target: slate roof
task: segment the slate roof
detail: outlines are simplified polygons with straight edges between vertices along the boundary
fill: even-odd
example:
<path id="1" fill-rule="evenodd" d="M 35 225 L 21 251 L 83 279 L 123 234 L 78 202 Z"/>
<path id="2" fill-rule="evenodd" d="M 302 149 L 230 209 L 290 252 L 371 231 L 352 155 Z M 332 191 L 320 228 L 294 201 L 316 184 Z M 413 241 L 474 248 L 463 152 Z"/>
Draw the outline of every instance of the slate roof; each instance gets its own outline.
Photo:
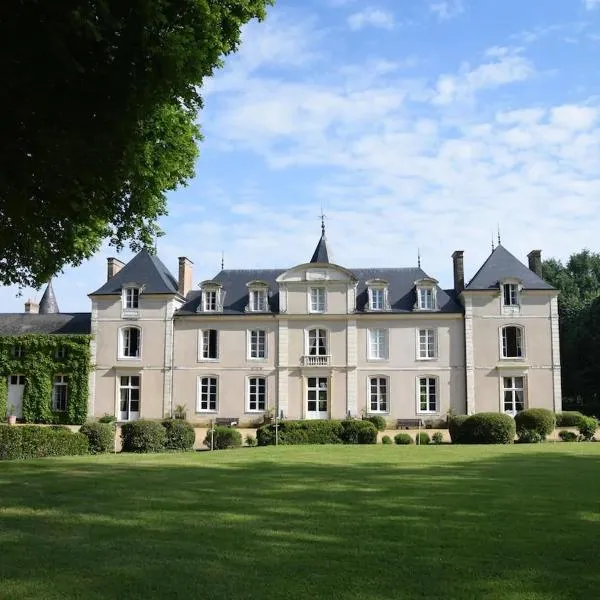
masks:
<path id="1" fill-rule="evenodd" d="M 323 227 L 322 234 L 319 240 L 312 257 L 309 263 L 329 263 L 329 254 L 326 239 L 324 225 Z"/>
<path id="2" fill-rule="evenodd" d="M 51 279 L 50 280 L 42 297 L 39 306 L 39 314 L 51 314 L 60 312 L 55 294 L 53 288 Z"/>
<path id="3" fill-rule="evenodd" d="M 158 257 L 144 249 L 134 257 L 115 275 L 97 290 L 89 295 L 121 295 L 123 286 L 129 283 L 136 283 L 144 286 L 144 294 L 178 294 L 178 282 Z"/>
<path id="4" fill-rule="evenodd" d="M 493 251 L 465 288 L 467 290 L 481 290 L 498 289 L 500 280 L 507 278 L 518 278 L 522 283 L 523 289 L 536 290 L 553 290 L 555 288 L 543 280 L 520 261 L 501 245 L 498 245 Z"/>
<path id="5" fill-rule="evenodd" d="M 47 334 L 90 334 L 91 330 L 91 313 L 60 313 L 44 314 L 22 313 L 0 313 L 0 335 L 21 335 L 34 333 Z"/>
<path id="6" fill-rule="evenodd" d="M 385 313 L 412 313 L 416 300 L 415 281 L 429 276 L 420 268 L 372 268 L 368 269 L 349 269 L 358 279 L 356 312 L 364 312 L 368 299 L 366 282 L 372 279 L 382 279 L 388 282 L 388 293 L 391 309 Z M 222 270 L 212 281 L 220 283 L 225 293 L 223 312 L 200 314 L 235 315 L 244 314 L 249 301 L 247 283 L 254 280 L 262 280 L 269 284 L 269 303 L 270 311 L 276 314 L 279 310 L 279 296 L 276 278 L 288 269 L 267 269 L 263 270 Z M 450 313 L 462 313 L 463 310 L 453 290 L 443 290 L 438 287 L 437 294 L 439 312 Z M 201 304 L 201 291 L 195 289 L 187 295 L 185 304 L 175 313 L 179 316 L 196 315 Z"/>

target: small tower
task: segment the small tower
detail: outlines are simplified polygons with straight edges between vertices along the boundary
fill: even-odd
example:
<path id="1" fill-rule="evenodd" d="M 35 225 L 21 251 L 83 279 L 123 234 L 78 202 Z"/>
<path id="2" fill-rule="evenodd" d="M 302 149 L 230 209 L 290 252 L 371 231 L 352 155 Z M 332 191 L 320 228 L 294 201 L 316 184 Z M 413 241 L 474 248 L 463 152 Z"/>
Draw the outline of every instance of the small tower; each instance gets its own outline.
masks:
<path id="1" fill-rule="evenodd" d="M 325 215 L 321 214 L 321 229 L 322 231 L 321 236 L 310 261 L 312 263 L 329 263 L 329 253 L 327 245 L 324 219 Z"/>
<path id="2" fill-rule="evenodd" d="M 52 314 L 60 312 L 56 298 L 54 292 L 51 279 L 50 280 L 43 295 L 39 305 L 39 314 Z"/>

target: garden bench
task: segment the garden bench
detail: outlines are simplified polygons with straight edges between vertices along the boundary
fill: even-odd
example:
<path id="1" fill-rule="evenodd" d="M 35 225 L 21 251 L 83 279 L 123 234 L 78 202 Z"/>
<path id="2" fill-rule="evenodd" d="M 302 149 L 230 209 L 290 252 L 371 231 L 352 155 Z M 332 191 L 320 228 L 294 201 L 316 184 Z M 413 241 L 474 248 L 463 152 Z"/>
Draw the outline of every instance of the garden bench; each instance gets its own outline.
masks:
<path id="1" fill-rule="evenodd" d="M 397 419 L 396 429 L 408 429 L 412 427 L 417 427 L 420 425 L 422 426 L 423 424 L 421 419 Z"/>
<path id="2" fill-rule="evenodd" d="M 238 423 L 238 419 L 236 418 L 216 418 L 214 423 L 218 426 L 227 426 L 231 427 L 237 425 Z"/>

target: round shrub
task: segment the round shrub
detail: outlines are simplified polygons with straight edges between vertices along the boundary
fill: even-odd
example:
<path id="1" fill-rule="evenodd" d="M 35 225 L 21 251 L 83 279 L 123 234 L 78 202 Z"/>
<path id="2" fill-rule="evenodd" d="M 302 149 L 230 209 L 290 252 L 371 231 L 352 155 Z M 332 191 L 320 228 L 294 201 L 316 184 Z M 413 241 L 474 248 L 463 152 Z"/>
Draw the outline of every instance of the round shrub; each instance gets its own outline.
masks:
<path id="1" fill-rule="evenodd" d="M 248 434 L 245 439 L 246 446 L 251 447 L 256 447 L 257 445 L 257 441 L 255 437 L 249 434 Z"/>
<path id="2" fill-rule="evenodd" d="M 386 445 L 390 445 L 393 444 L 392 438 L 390 436 L 386 435 L 382 437 L 382 444 Z"/>
<path id="3" fill-rule="evenodd" d="M 455 444 L 461 443 L 461 429 L 462 425 L 468 417 L 468 415 L 456 415 L 449 418 L 448 423 L 449 434 L 451 439 L 451 442 Z"/>
<path id="4" fill-rule="evenodd" d="M 408 445 L 413 444 L 413 439 L 410 434 L 404 433 L 399 433 L 394 436 L 394 440 L 395 444 L 400 445 Z"/>
<path id="5" fill-rule="evenodd" d="M 564 411 L 564 412 L 556 414 L 556 427 L 578 427 L 580 421 L 584 416 L 581 412 L 577 411 Z"/>
<path id="6" fill-rule="evenodd" d="M 440 431 L 436 432 L 432 435 L 432 443 L 437 445 L 442 444 L 443 440 L 443 435 Z"/>
<path id="7" fill-rule="evenodd" d="M 547 435 L 551 434 L 555 426 L 555 416 L 553 412 L 549 410 L 541 408 L 531 408 L 519 412 L 514 418 L 518 435 L 521 437 L 521 432 L 526 431 L 532 433 L 537 433 L 543 441 Z"/>
<path id="8" fill-rule="evenodd" d="M 239 431 L 233 428 L 224 426 L 215 426 L 212 437 L 212 449 L 216 450 L 240 447 L 242 444 L 242 437 Z M 203 443 L 207 448 L 211 449 L 211 433 L 208 429 L 206 437 Z"/>
<path id="9" fill-rule="evenodd" d="M 164 451 L 166 435 L 166 431 L 162 424 L 158 421 L 140 420 L 124 423 L 121 428 L 122 446 L 122 452 L 149 453 L 155 453 Z"/>
<path id="10" fill-rule="evenodd" d="M 341 432 L 341 441 L 346 444 L 376 444 L 378 431 L 375 425 L 371 422 L 367 420 L 355 420 L 349 419 L 341 422 L 342 431 Z"/>
<path id="11" fill-rule="evenodd" d="M 108 413 L 105 413 L 105 414 L 97 420 L 101 423 L 112 423 L 116 422 L 116 418 L 115 416 Z"/>
<path id="12" fill-rule="evenodd" d="M 424 432 L 418 432 L 416 436 L 416 443 L 419 445 L 428 445 L 431 441 L 430 435 Z"/>
<path id="13" fill-rule="evenodd" d="M 594 417 L 582 417 L 578 426 L 579 432 L 583 439 L 587 441 L 592 440 L 596 431 L 598 427 L 598 420 Z"/>
<path id="14" fill-rule="evenodd" d="M 518 436 L 518 443 L 539 443 L 544 441 L 545 439 L 539 432 L 531 430 L 526 429 L 522 429 L 517 432 Z"/>
<path id="15" fill-rule="evenodd" d="M 562 430 L 558 432 L 558 434 L 559 438 L 564 442 L 573 442 L 577 441 L 578 437 L 578 435 L 574 432 L 566 430 Z"/>
<path id="16" fill-rule="evenodd" d="M 184 420 L 168 419 L 162 422 L 166 435 L 164 445 L 166 449 L 171 450 L 189 451 L 193 449 L 195 441 L 195 431 L 193 426 L 188 422 Z"/>
<path id="17" fill-rule="evenodd" d="M 110 452 L 114 452 L 115 429 L 112 424 L 103 422 L 88 422 L 81 426 L 79 432 L 86 436 L 89 442 L 89 450 L 91 454 L 98 454 Z"/>
<path id="18" fill-rule="evenodd" d="M 460 443 L 471 444 L 508 444 L 513 443 L 516 431 L 516 427 L 514 419 L 509 415 L 502 413 L 478 413 L 468 417 L 462 424 L 459 431 Z"/>
<path id="19" fill-rule="evenodd" d="M 363 420 L 371 422 L 376 427 L 378 431 L 384 431 L 387 425 L 386 420 L 383 416 L 379 415 L 372 415 L 364 418 Z"/>

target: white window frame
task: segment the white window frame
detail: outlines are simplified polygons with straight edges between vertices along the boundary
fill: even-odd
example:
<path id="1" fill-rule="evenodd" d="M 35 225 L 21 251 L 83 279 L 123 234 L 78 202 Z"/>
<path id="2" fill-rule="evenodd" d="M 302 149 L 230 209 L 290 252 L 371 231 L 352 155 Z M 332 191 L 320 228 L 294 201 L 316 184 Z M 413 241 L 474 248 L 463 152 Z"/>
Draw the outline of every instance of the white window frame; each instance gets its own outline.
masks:
<path id="1" fill-rule="evenodd" d="M 261 375 L 251 375 L 246 378 L 246 412 L 251 413 L 264 413 L 268 408 L 268 377 Z M 260 408 L 259 403 L 258 390 L 255 392 L 257 396 L 255 400 L 256 404 L 256 408 L 251 408 L 250 403 L 251 405 L 252 397 L 251 386 L 252 380 L 262 380 L 264 383 L 264 404 L 263 408 Z"/>
<path id="2" fill-rule="evenodd" d="M 52 396 L 52 410 L 56 412 L 66 412 L 68 408 L 68 402 L 69 394 L 68 387 L 69 381 L 68 375 L 60 374 L 56 374 L 53 379 Z M 57 390 L 64 390 L 64 408 L 57 406 Z"/>
<path id="3" fill-rule="evenodd" d="M 308 298 L 308 302 L 309 312 L 319 314 L 325 313 L 327 310 L 327 288 L 324 286 L 311 286 L 309 289 Z"/>
<path id="4" fill-rule="evenodd" d="M 269 312 L 268 297 L 268 289 L 264 287 L 252 287 L 249 289 L 248 310 L 250 312 L 257 312 L 262 313 Z"/>
<path id="5" fill-rule="evenodd" d="M 512 361 L 520 361 L 525 360 L 526 355 L 525 338 L 525 329 L 522 325 L 512 324 L 504 324 L 499 329 L 499 340 L 500 356 L 501 360 Z M 517 341 L 520 346 L 521 354 L 520 356 L 506 356 L 505 349 L 509 345 L 505 344 L 505 337 L 504 333 L 507 328 L 514 328 L 519 332 Z"/>
<path id="6" fill-rule="evenodd" d="M 520 306 L 520 297 L 521 287 L 518 282 L 514 281 L 504 281 L 501 285 L 501 298 L 502 306 L 508 308 L 515 308 Z M 506 300 L 508 290 L 509 301 L 507 304 Z M 514 296 L 514 303 L 512 300 Z"/>
<path id="7" fill-rule="evenodd" d="M 23 345 L 21 344 L 13 344 L 11 353 L 13 358 L 22 358 L 25 354 Z"/>
<path id="8" fill-rule="evenodd" d="M 380 374 L 368 375 L 366 379 L 367 414 L 390 414 L 390 377 Z M 372 409 L 372 388 L 371 383 L 374 379 L 378 380 L 377 385 L 377 409 Z M 381 409 L 381 380 L 384 380 L 385 384 L 385 403 L 386 407 L 385 409 Z"/>
<path id="9" fill-rule="evenodd" d="M 421 327 L 416 329 L 416 354 L 417 360 L 423 361 L 434 360 L 438 359 L 438 332 L 437 328 L 429 327 Z M 422 351 L 423 349 L 421 337 L 421 332 L 425 332 L 427 337 L 426 348 L 429 349 L 429 332 L 433 332 L 432 350 L 431 355 L 427 354 L 424 355 Z"/>
<path id="10" fill-rule="evenodd" d="M 386 311 L 389 307 L 388 298 L 388 290 L 386 286 L 377 286 L 373 285 L 368 287 L 368 310 L 378 312 Z M 375 298 L 379 298 L 377 302 L 375 302 Z"/>
<path id="11" fill-rule="evenodd" d="M 127 325 L 122 327 L 118 329 L 118 359 L 121 360 L 134 361 L 138 361 L 142 359 L 142 328 L 138 326 L 131 325 Z M 138 356 L 125 356 L 125 349 L 126 345 L 125 340 L 125 332 L 128 330 L 132 330 L 134 329 L 138 331 Z"/>
<path id="12" fill-rule="evenodd" d="M 198 335 L 198 361 L 205 362 L 215 362 L 219 360 L 220 356 L 220 334 L 219 330 L 215 328 L 208 327 L 199 330 Z M 205 342 L 205 338 L 208 332 L 214 332 L 215 337 L 215 341 L 216 357 L 204 357 Z M 208 343 L 208 349 L 210 352 L 210 340 Z"/>
<path id="13" fill-rule="evenodd" d="M 514 416 L 518 411 L 515 410 L 516 402 L 515 400 L 516 396 L 516 392 L 521 391 L 522 393 L 522 399 L 523 409 L 527 408 L 527 378 L 525 374 L 521 373 L 510 373 L 512 374 L 501 373 L 500 378 L 500 412 Z M 505 394 L 506 390 L 512 392 L 512 410 L 506 410 L 505 401 Z M 517 387 L 515 379 L 522 379 L 522 387 Z M 512 380 L 510 386 L 506 387 L 505 382 L 506 378 Z"/>
<path id="14" fill-rule="evenodd" d="M 138 311 L 140 307 L 140 301 L 141 291 L 140 286 L 128 285 L 123 287 L 122 296 L 123 309 L 126 311 Z"/>
<path id="15" fill-rule="evenodd" d="M 438 376 L 429 374 L 422 374 L 417 376 L 416 381 L 416 410 L 417 414 L 439 414 L 441 402 L 440 395 L 440 385 Z M 421 406 L 421 379 L 427 379 L 427 405 L 429 408 L 429 392 L 430 380 L 435 380 L 435 397 L 436 403 L 435 410 L 427 409 L 423 410 Z"/>
<path id="16" fill-rule="evenodd" d="M 427 285 L 418 285 L 417 288 L 417 309 L 424 311 L 432 311 L 436 310 L 437 304 L 437 300 L 436 287 Z M 428 302 L 423 302 L 423 300 L 430 297 L 431 299 L 431 305 L 427 307 Z"/>
<path id="17" fill-rule="evenodd" d="M 320 326 L 312 327 L 305 330 L 305 356 L 330 356 L 330 333 L 328 329 L 324 327 Z M 312 331 L 318 331 L 324 332 L 324 337 L 317 334 L 315 338 L 316 344 L 316 349 L 318 350 L 322 347 L 319 343 L 319 339 L 324 339 L 324 346 L 325 352 L 321 354 L 322 353 L 310 354 L 310 335 Z"/>
<path id="18" fill-rule="evenodd" d="M 211 374 L 197 376 L 197 390 L 196 409 L 196 413 L 218 413 L 219 409 L 219 376 Z M 210 395 L 207 399 L 207 408 L 202 408 L 203 379 L 204 380 L 215 380 L 214 391 L 215 407 L 211 409 L 211 400 Z M 212 391 L 209 387 L 208 394 L 212 393 Z M 212 385 L 209 381 L 208 386 Z"/>
<path id="19" fill-rule="evenodd" d="M 218 312 L 218 289 L 202 289 L 202 302 L 203 312 Z"/>
<path id="20" fill-rule="evenodd" d="M 389 335 L 390 337 L 389 329 L 379 327 L 367 328 L 367 360 L 372 361 L 382 361 L 389 360 Z M 383 333 L 383 347 L 378 340 L 376 345 L 378 350 L 382 350 L 380 357 L 373 352 L 374 346 L 374 340 L 373 338 L 374 332 Z"/>
<path id="21" fill-rule="evenodd" d="M 247 330 L 247 359 L 254 361 L 266 360 L 268 355 L 267 352 L 267 331 L 264 329 L 259 328 L 255 329 L 251 329 Z M 258 338 L 256 341 L 257 355 L 253 357 L 253 334 L 257 334 L 257 338 L 262 332 L 263 340 L 262 346 L 263 348 L 263 354 L 264 355 L 260 356 L 258 351 L 260 348 L 260 341 Z"/>
<path id="22" fill-rule="evenodd" d="M 129 416 L 133 412 L 137 412 L 140 418 L 142 418 L 141 410 L 142 396 L 141 392 L 142 390 L 142 376 L 138 373 L 132 373 L 134 374 L 119 372 L 121 373 L 117 373 L 117 377 L 116 381 L 117 385 L 116 411 L 115 415 L 117 416 L 119 421 L 124 421 L 120 418 L 122 412 L 127 412 Z M 138 389 L 138 411 L 131 411 L 131 390 L 135 389 Z M 127 402 L 128 411 L 121 411 L 121 390 L 123 389 L 129 390 Z M 138 385 L 132 385 L 132 378 L 137 376 L 138 380 Z M 121 379 L 126 376 L 129 382 L 125 385 L 123 385 Z M 130 417 L 127 421 L 132 421 Z"/>

